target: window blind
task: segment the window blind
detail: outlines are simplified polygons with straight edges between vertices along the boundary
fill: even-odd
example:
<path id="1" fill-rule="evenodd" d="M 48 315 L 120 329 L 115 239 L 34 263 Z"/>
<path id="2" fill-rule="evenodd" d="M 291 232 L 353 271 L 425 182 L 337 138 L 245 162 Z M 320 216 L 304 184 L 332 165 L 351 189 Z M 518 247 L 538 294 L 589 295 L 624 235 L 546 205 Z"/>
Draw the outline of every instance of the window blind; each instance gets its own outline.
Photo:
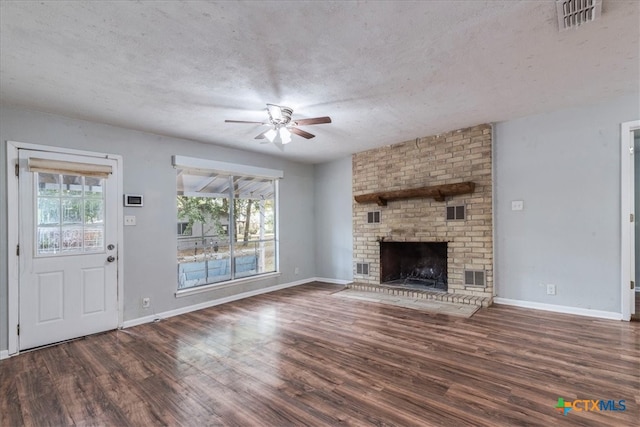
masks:
<path id="1" fill-rule="evenodd" d="M 31 157 L 28 161 L 28 167 L 30 172 L 34 172 L 60 174 L 86 176 L 100 178 L 107 178 L 112 172 L 112 167 L 109 165 L 104 165 L 54 160 Z"/>

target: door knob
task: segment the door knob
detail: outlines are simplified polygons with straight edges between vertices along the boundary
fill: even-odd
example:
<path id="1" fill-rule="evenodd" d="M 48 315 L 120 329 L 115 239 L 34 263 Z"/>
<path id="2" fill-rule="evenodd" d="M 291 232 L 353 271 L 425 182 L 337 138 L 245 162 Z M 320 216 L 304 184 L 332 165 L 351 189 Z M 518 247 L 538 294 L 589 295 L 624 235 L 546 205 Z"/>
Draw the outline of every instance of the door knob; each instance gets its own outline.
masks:
<path id="1" fill-rule="evenodd" d="M 113 244 L 109 244 L 107 247 L 108 250 L 112 250 L 116 248 L 115 247 Z"/>
<path id="2" fill-rule="evenodd" d="M 115 257 L 113 256 L 108 256 L 107 259 L 108 262 L 112 262 L 115 261 Z"/>

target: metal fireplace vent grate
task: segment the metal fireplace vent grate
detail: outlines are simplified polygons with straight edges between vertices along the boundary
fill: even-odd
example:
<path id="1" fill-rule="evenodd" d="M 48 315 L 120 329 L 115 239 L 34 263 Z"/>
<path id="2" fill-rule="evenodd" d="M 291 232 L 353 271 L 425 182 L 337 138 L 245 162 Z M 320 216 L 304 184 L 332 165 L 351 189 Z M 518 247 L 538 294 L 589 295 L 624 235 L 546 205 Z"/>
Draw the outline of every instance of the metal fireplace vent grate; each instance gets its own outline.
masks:
<path id="1" fill-rule="evenodd" d="M 465 280 L 464 281 L 465 286 L 471 286 L 484 287 L 486 286 L 485 281 L 485 271 L 481 270 L 464 270 L 464 276 Z"/>
<path id="2" fill-rule="evenodd" d="M 356 274 L 365 276 L 369 275 L 369 263 L 356 263 Z"/>
<path id="3" fill-rule="evenodd" d="M 453 206 L 446 206 L 446 221 L 457 220 L 466 220 L 466 205 L 455 205 Z"/>
<path id="4" fill-rule="evenodd" d="M 380 211 L 373 211 L 367 213 L 367 223 L 380 223 Z"/>
<path id="5" fill-rule="evenodd" d="M 601 16 L 602 0 L 556 0 L 556 6 L 559 26 L 559 30 L 563 31 L 568 29 L 577 27 L 587 22 L 592 21 Z"/>

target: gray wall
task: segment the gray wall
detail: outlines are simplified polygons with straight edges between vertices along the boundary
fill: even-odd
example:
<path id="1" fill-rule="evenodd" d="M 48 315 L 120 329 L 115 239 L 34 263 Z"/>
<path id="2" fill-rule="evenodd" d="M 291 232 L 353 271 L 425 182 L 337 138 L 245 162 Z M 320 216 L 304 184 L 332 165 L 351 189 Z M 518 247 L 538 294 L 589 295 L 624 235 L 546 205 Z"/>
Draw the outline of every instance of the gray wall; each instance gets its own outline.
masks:
<path id="1" fill-rule="evenodd" d="M 317 165 L 315 169 L 316 239 L 316 269 L 318 277 L 351 281 L 353 277 L 353 260 L 352 209 L 353 200 L 352 195 L 352 161 L 351 156 L 331 162 Z"/>
<path id="2" fill-rule="evenodd" d="M 496 236 L 495 247 L 497 296 L 510 299 L 613 312 L 621 311 L 620 258 L 620 123 L 639 119 L 640 113 L 637 96 L 627 96 L 602 103 L 543 114 L 496 124 L 494 137 L 495 173 L 494 179 L 496 204 L 495 216 Z M 524 211 L 511 211 L 511 200 L 524 200 Z M 557 285 L 557 296 L 546 295 L 545 283 Z"/>
<path id="3" fill-rule="evenodd" d="M 124 213 L 136 215 L 138 225 L 124 228 L 124 247 L 121 253 L 124 258 L 124 319 L 129 320 L 264 287 L 315 277 L 315 257 L 314 166 L 291 162 L 273 157 L 184 140 L 143 133 L 100 124 L 3 106 L 0 110 L 0 178 L 0 285 L 0 349 L 7 349 L 7 245 L 6 144 L 7 140 L 123 155 L 124 192 L 145 195 L 144 208 L 126 208 Z M 284 170 L 284 178 L 280 183 L 280 262 L 281 276 L 224 289 L 175 299 L 176 283 L 176 205 L 175 200 L 176 176 L 170 157 L 175 154 Z M 140 298 L 151 296 L 152 308 L 144 311 L 140 306 Z M 299 274 L 293 274 L 297 266 Z"/>

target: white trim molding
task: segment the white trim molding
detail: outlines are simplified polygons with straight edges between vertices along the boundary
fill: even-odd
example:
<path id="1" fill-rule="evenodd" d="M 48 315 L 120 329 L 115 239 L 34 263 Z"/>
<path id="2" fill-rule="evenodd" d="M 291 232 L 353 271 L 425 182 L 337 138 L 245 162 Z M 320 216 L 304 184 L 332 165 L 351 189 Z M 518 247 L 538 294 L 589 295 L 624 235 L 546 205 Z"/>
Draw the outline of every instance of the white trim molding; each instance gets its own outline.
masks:
<path id="1" fill-rule="evenodd" d="M 574 315 L 606 319 L 615 320 L 623 320 L 622 314 L 613 312 L 580 308 L 567 306 L 563 306 L 550 304 L 533 302 L 496 297 L 493 301 L 495 304 L 499 304 L 512 306 L 553 312 Z"/>
<path id="2" fill-rule="evenodd" d="M 342 285 L 346 285 L 351 283 L 354 281 L 352 280 L 334 279 L 328 278 L 317 277 L 313 278 L 313 282 L 314 281 L 332 284 Z"/>

